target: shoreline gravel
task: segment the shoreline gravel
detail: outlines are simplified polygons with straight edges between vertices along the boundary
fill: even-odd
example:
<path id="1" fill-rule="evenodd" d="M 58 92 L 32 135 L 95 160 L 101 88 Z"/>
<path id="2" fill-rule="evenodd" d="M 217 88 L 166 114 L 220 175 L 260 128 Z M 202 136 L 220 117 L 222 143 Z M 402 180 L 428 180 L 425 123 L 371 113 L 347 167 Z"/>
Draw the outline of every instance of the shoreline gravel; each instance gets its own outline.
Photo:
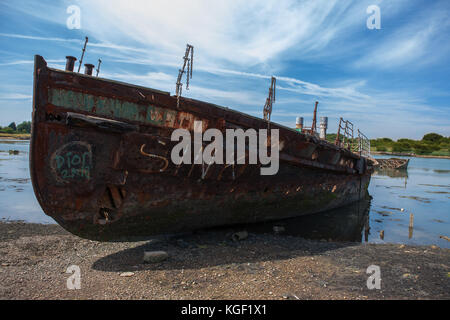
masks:
<path id="1" fill-rule="evenodd" d="M 249 233 L 246 239 L 232 242 L 231 235 L 241 229 L 223 228 L 176 236 L 164 236 L 137 242 L 121 242 L 103 243 L 82 239 L 70 234 L 57 225 L 47 225 L 11 222 L 0 222 L 0 299 L 274 299 L 285 300 L 308 299 L 450 299 L 450 250 L 433 246 L 409 246 L 394 244 L 367 244 L 312 241 L 280 234 L 257 234 Z M 381 289 L 369 290 L 366 285 L 369 275 L 365 270 L 371 265 L 379 265 L 381 272 Z M 80 266 L 81 273 L 81 290 L 69 290 L 66 286 L 67 280 L 71 275 L 65 271 L 72 265 Z M 170 257 L 159 263 L 143 264 L 144 251 L 166 251 Z"/>

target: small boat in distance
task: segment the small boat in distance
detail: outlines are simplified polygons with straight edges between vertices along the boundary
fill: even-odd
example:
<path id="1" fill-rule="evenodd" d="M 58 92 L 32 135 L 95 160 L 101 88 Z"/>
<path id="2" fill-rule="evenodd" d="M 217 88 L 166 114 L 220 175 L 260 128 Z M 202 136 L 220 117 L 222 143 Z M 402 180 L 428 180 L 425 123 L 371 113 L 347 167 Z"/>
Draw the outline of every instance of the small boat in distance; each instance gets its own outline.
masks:
<path id="1" fill-rule="evenodd" d="M 377 158 L 375 163 L 374 166 L 375 167 L 379 169 L 387 169 L 402 170 L 406 170 L 409 162 L 409 159 L 394 158 L 385 159 L 381 159 Z"/>
<path id="2" fill-rule="evenodd" d="M 45 213 L 70 232 L 81 237 L 103 241 L 131 240 L 158 234 L 184 232 L 209 227 L 281 219 L 320 212 L 343 206 L 362 199 L 366 194 L 373 168 L 366 149 L 362 148 L 363 136 L 344 140 L 349 130 L 346 125 L 336 143 L 331 143 L 315 134 L 315 127 L 303 132 L 260 118 L 255 117 L 227 108 L 158 90 L 92 76 L 93 65 L 86 65 L 85 75 L 73 71 L 73 57 L 69 57 L 66 70 L 50 69 L 43 57 L 35 55 L 32 131 L 30 146 L 30 173 L 35 194 Z M 171 161 L 171 151 L 177 142 L 171 140 L 172 131 L 182 128 L 195 133 L 194 121 L 203 121 L 203 130 L 212 128 L 224 132 L 228 129 L 279 129 L 279 171 L 272 175 L 260 175 L 260 169 L 266 164 L 248 164 L 176 164 Z M 359 149 L 351 146 L 348 141 L 359 141 Z M 265 143 L 268 147 L 272 142 L 268 139 Z"/>

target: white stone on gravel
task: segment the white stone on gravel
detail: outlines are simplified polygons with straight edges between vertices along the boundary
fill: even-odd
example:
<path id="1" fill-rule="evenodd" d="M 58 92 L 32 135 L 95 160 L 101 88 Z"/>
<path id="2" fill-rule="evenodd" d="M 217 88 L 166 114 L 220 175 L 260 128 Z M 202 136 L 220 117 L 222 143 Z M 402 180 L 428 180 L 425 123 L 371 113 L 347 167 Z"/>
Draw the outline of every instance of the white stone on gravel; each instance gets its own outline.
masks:
<path id="1" fill-rule="evenodd" d="M 132 272 L 124 272 L 119 275 L 122 277 L 130 277 L 134 275 L 134 273 Z"/>
<path id="2" fill-rule="evenodd" d="M 146 251 L 145 250 L 143 259 L 145 263 L 157 263 L 166 260 L 168 257 L 168 253 L 164 251 Z"/>

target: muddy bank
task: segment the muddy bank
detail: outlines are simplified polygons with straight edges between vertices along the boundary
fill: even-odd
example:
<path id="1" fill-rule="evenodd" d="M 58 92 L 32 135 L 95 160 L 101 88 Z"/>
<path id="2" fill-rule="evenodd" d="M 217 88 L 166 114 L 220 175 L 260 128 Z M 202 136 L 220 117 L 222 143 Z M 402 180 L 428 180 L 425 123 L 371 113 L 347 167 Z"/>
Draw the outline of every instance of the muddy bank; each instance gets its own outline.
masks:
<path id="1" fill-rule="evenodd" d="M 30 140 L 31 136 L 31 134 L 14 134 L 0 133 L 0 139 L 10 140 L 8 139 L 15 140 Z"/>
<path id="2" fill-rule="evenodd" d="M 245 240 L 233 242 L 230 235 L 238 229 L 216 229 L 178 237 L 162 237 L 147 241 L 116 243 L 102 243 L 81 239 L 71 235 L 56 225 L 48 225 L 13 223 L 0 223 L 0 299 L 7 299 L 341 299 L 450 299 L 450 250 L 436 247 L 322 242 L 310 241 L 294 237 L 271 234 L 249 234 Z M 368 276 L 365 271 L 369 265 L 379 265 L 381 270 L 381 290 L 369 290 L 366 284 Z M 70 275 L 65 272 L 69 265 L 78 265 L 81 270 L 81 290 L 68 290 L 65 284 Z M 164 250 L 170 255 L 166 261 L 153 264 L 142 264 L 144 250 Z"/>

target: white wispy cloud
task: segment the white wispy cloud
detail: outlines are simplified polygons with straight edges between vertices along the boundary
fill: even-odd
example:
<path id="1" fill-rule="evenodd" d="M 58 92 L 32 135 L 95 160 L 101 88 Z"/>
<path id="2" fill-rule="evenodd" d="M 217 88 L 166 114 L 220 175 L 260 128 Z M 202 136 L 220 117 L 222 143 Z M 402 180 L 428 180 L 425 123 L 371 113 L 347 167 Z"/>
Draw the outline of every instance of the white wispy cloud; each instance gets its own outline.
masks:
<path id="1" fill-rule="evenodd" d="M 207 61 L 216 66 L 267 67 L 273 71 L 277 70 L 283 59 L 314 60 L 317 56 L 338 59 L 351 50 L 364 48 L 365 43 L 357 45 L 348 38 L 365 29 L 367 16 L 366 10 L 367 6 L 375 3 L 382 5 L 384 20 L 396 15 L 410 3 L 404 0 L 392 1 L 370 0 L 355 1 L 345 0 L 317 0 L 313 1 L 279 0 L 258 1 L 254 0 L 245 1 L 231 0 L 212 4 L 207 0 L 186 1 L 180 0 L 165 1 L 161 0 L 150 1 L 136 0 L 132 6 L 121 0 L 105 0 L 95 1 L 81 0 L 79 3 L 82 10 L 83 27 L 97 38 L 113 43 L 119 41 L 127 43 L 135 43 L 145 48 L 157 48 L 162 53 L 173 55 L 181 53 L 186 42 L 193 44 L 199 53 L 199 59 Z M 97 12 L 102 12 L 100 18 Z"/>
<path id="2" fill-rule="evenodd" d="M 0 33 L 0 37 L 6 37 L 11 38 L 31 40 L 60 42 L 69 43 L 80 45 L 84 44 L 84 40 L 78 39 L 65 38 L 53 37 L 47 37 L 28 35 L 8 33 Z M 122 51 L 128 51 L 144 53 L 149 53 L 148 49 L 138 48 L 129 46 L 125 46 L 117 44 L 104 42 L 93 42 L 88 40 L 88 45 L 94 47 L 119 50 Z"/>
<path id="3" fill-rule="evenodd" d="M 34 62 L 31 60 L 14 60 L 16 61 L 12 61 L 1 63 L 0 62 L 0 66 L 7 66 L 20 65 L 27 64 L 31 64 Z"/>
<path id="4" fill-rule="evenodd" d="M 412 17 L 402 14 L 413 5 L 407 0 L 390 1 L 374 0 L 351 1 L 323 0 L 310 1 L 278 0 L 260 1 L 252 0 L 215 2 L 200 0 L 147 1 L 135 0 L 131 6 L 129 2 L 116 0 L 102 0 L 96 1 L 80 0 L 75 3 L 81 7 L 83 33 L 89 34 L 88 58 L 106 57 L 102 66 L 101 76 L 173 92 L 185 44 L 189 42 L 195 46 L 194 77 L 190 91 L 184 90 L 184 95 L 227 106 L 260 116 L 271 75 L 277 76 L 277 100 L 272 119 L 293 127 L 296 115 L 309 115 L 316 98 L 320 101 L 319 110 L 335 121 L 341 116 L 362 122 L 372 136 L 389 133 L 395 136 L 395 130 L 406 132 L 421 131 L 438 125 L 439 121 L 448 127 L 448 112 L 435 108 L 414 89 L 409 92 L 398 92 L 390 89 L 376 90 L 377 85 L 364 72 L 387 70 L 400 71 L 431 63 L 442 62 L 449 53 L 448 30 L 446 1 L 439 1 L 429 9 Z M 17 9 L 25 13 L 65 28 L 65 3 L 46 2 L 42 6 L 32 2 Z M 329 80 L 325 74 L 319 77 L 291 72 L 291 66 L 306 63 L 332 64 L 332 71 L 347 69 L 354 71 L 364 70 L 357 75 L 348 73 L 340 79 Z M 41 34 L 31 35 L 4 31 L 0 36 L 27 41 L 53 41 L 61 47 L 80 50 L 84 39 L 45 36 Z M 380 4 L 382 17 L 382 29 L 368 32 L 366 28 L 367 5 Z M 26 65 L 33 62 L 19 56 L 10 60 L 0 60 L 0 66 Z M 62 60 L 49 60 L 52 66 L 63 68 Z M 427 120 L 426 124 L 417 120 L 422 118 Z"/>
<path id="5" fill-rule="evenodd" d="M 273 119 L 283 125 L 294 126 L 295 116 L 302 116 L 306 118 L 311 115 L 313 99 L 320 99 L 320 112 L 324 115 L 330 115 L 330 130 L 335 129 L 338 118 L 335 114 L 364 124 L 375 129 L 363 130 L 371 136 L 385 135 L 389 130 L 380 132 L 377 127 L 389 124 L 393 131 L 419 119 L 419 115 L 411 110 L 423 111 L 433 109 L 421 101 L 406 95 L 379 93 L 368 94 L 364 92 L 365 81 L 359 80 L 355 82 L 347 81 L 344 87 L 324 87 L 318 84 L 282 75 L 276 75 L 278 83 L 277 89 L 295 94 L 292 98 L 279 99 L 274 108 Z M 234 90 L 230 88 L 219 89 L 194 84 L 189 91 L 184 90 L 184 94 L 203 100 L 220 102 L 255 116 L 261 116 L 260 108 L 263 103 L 266 90 L 262 90 L 258 93 L 251 90 Z M 176 72 L 170 74 L 163 72 L 151 72 L 141 73 L 126 71 L 120 72 L 105 72 L 101 74 L 104 77 L 169 91 L 173 91 Z M 204 65 L 195 66 L 197 71 L 233 78 L 234 83 L 245 83 L 244 79 L 269 80 L 271 75 L 253 72 L 247 72 Z M 287 109 L 278 109 L 276 105 L 300 105 L 304 107 L 297 112 Z M 29 95 L 11 95 L 3 96 L 3 99 L 32 99 Z M 131 58 L 123 58 L 123 63 L 147 64 L 148 60 L 135 61 Z M 431 117 L 426 121 L 430 124 L 435 123 L 435 118 Z M 389 110 L 390 121 L 386 121 L 386 110 Z M 31 63 L 31 61 L 15 61 L 19 63 Z M 48 60 L 55 62 L 60 62 L 64 60 Z M 151 65 L 158 65 L 156 60 Z M 311 99 L 304 99 L 308 95 Z M 284 97 L 279 92 L 278 96 Z M 177 65 L 172 65 L 172 69 Z"/>
<path id="6" fill-rule="evenodd" d="M 448 41 L 448 32 L 450 32 L 450 22 L 447 18 L 450 13 L 450 7 L 432 6 L 420 14 L 416 14 L 412 20 L 397 29 L 390 30 L 382 41 L 374 41 L 368 44 L 364 55 L 353 64 L 357 67 L 375 67 L 383 69 L 407 66 L 409 69 L 414 68 L 434 62 L 450 55 L 450 44 Z"/>
<path id="7" fill-rule="evenodd" d="M 339 61 L 355 51 L 361 52 L 360 57 L 353 65 L 358 67 L 369 66 L 404 65 L 412 61 L 423 61 L 423 57 L 433 53 L 434 46 L 428 46 L 429 40 L 436 38 L 443 25 L 447 25 L 448 10 L 439 2 L 425 14 L 414 19 L 400 30 L 385 28 L 390 19 L 399 19 L 411 5 L 410 1 L 402 0 L 393 1 L 371 0 L 354 1 L 346 0 L 318 0 L 314 1 L 276 0 L 261 1 L 253 0 L 245 1 L 231 0 L 212 4 L 207 0 L 195 0 L 188 2 L 181 0 L 163 1 L 134 0 L 133 5 L 121 0 L 80 0 L 75 3 L 81 7 L 82 28 L 86 33 L 103 42 L 91 42 L 88 46 L 138 54 L 136 60 L 148 57 L 154 61 L 160 61 L 163 55 L 173 65 L 175 56 L 179 56 L 186 42 L 194 44 L 199 59 L 216 67 L 238 66 L 268 68 L 273 72 L 279 69 L 284 59 L 308 60 L 330 59 Z M 20 11 L 64 26 L 67 18 L 64 4 L 48 3 L 41 8 L 31 1 L 16 9 Z M 389 33 L 386 40 L 373 40 L 373 34 L 356 42 L 351 37 L 364 31 L 367 17 L 366 7 L 377 3 L 382 9 L 383 32 Z M 0 36 L 81 44 L 83 40 L 7 33 L 0 33 Z"/>
<path id="8" fill-rule="evenodd" d="M 32 98 L 32 96 L 30 95 L 18 93 L 0 93 L 0 100 L 31 100 Z"/>
<path id="9" fill-rule="evenodd" d="M 6 66 L 23 65 L 27 65 L 32 64 L 35 62 L 32 60 L 13 60 L 15 61 L 4 62 L 0 63 L 0 66 Z M 64 62 L 66 61 L 63 59 L 48 59 L 47 62 L 53 64 Z"/>

